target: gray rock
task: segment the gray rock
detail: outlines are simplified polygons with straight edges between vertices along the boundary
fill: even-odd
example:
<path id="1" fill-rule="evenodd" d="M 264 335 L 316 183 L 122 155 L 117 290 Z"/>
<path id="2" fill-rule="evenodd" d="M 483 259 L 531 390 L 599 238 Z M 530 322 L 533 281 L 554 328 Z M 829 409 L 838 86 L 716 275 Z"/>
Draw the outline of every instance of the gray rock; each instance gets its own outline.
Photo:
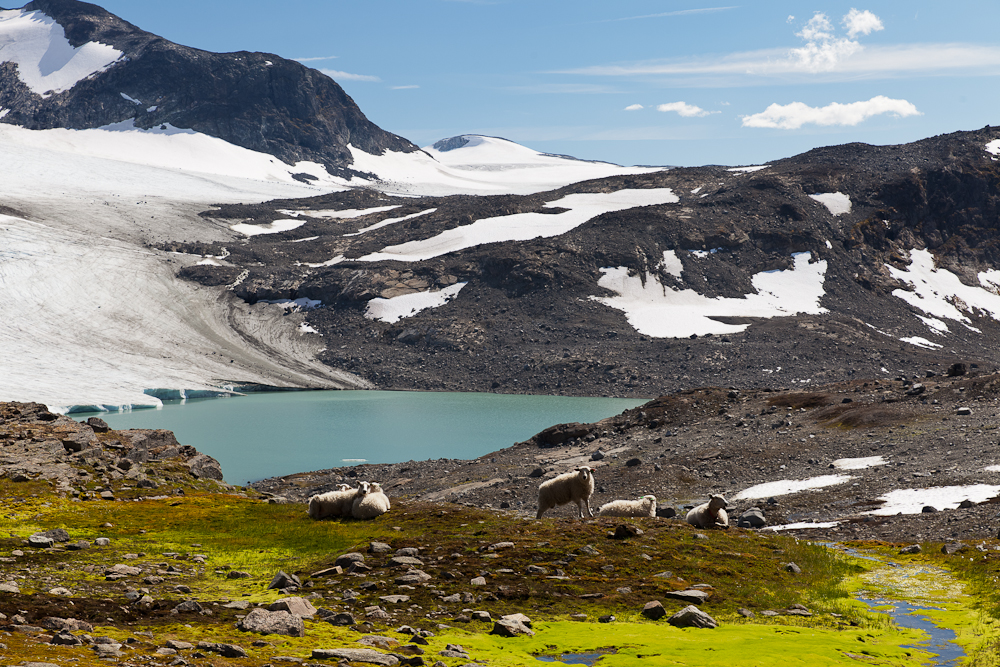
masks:
<path id="1" fill-rule="evenodd" d="M 401 644 L 399 641 L 393 638 L 379 635 L 367 635 L 359 639 L 357 643 L 368 646 L 379 648 L 386 650 L 397 647 Z"/>
<path id="2" fill-rule="evenodd" d="M 939 510 L 936 508 L 930 505 L 922 507 L 921 513 L 937 513 Z"/>
<path id="3" fill-rule="evenodd" d="M 408 567 L 421 567 L 424 563 L 418 558 L 410 556 L 402 556 L 398 555 L 391 558 L 388 564 L 391 567 L 401 566 Z"/>
<path id="4" fill-rule="evenodd" d="M 656 511 L 656 516 L 660 518 L 673 518 L 677 516 L 677 511 L 674 507 L 670 506 L 665 506 L 661 507 L 658 507 Z"/>
<path id="5" fill-rule="evenodd" d="M 760 528 L 768 524 L 761 508 L 753 507 L 744 512 L 738 519 L 737 523 L 737 527 L 744 528 Z"/>
<path id="6" fill-rule="evenodd" d="M 354 563 L 359 562 L 363 563 L 366 560 L 363 554 L 356 552 L 351 552 L 340 555 L 335 561 L 334 565 L 347 568 Z"/>
<path id="7" fill-rule="evenodd" d="M 919 544 L 915 544 L 906 547 L 900 550 L 898 554 L 905 555 L 914 554 L 918 554 L 922 552 L 921 546 Z"/>
<path id="8" fill-rule="evenodd" d="M 253 609 L 240 621 L 236 625 L 237 629 L 244 632 L 251 632 L 261 634 L 277 634 L 298 637 L 302 637 L 306 634 L 302 618 L 286 610 L 270 611 L 259 607 Z"/>
<path id="9" fill-rule="evenodd" d="M 395 578 L 394 582 L 398 585 L 412 585 L 421 583 L 431 580 L 432 576 L 418 569 L 413 569 Z"/>
<path id="10" fill-rule="evenodd" d="M 52 637 L 51 644 L 70 646 L 78 646 L 83 644 L 83 639 L 73 635 L 67 630 L 61 630 Z"/>
<path id="11" fill-rule="evenodd" d="M 111 541 L 109 538 L 103 537 L 99 537 L 94 540 L 94 545 L 102 547 L 110 545 Z"/>
<path id="12" fill-rule="evenodd" d="M 345 660 L 349 662 L 360 662 L 378 665 L 393 666 L 399 664 L 399 660 L 396 656 L 389 655 L 370 649 L 334 648 L 336 649 L 313 649 L 311 656 L 313 660 Z"/>
<path id="13" fill-rule="evenodd" d="M 975 503 L 968 499 L 964 499 L 959 505 L 959 509 L 968 509 L 974 507 Z"/>
<path id="14" fill-rule="evenodd" d="M 536 565 L 529 565 L 526 569 L 526 574 L 538 574 L 543 575 L 548 574 L 548 570 L 544 567 Z"/>
<path id="15" fill-rule="evenodd" d="M 658 620 L 666 615 L 666 612 L 661 603 L 655 600 L 646 603 L 641 611 L 642 615 L 651 620 Z"/>
<path id="16" fill-rule="evenodd" d="M 194 648 L 193 644 L 186 642 L 172 639 L 165 642 L 166 647 L 176 650 L 188 650 Z"/>
<path id="17" fill-rule="evenodd" d="M 488 583 L 485 577 L 480 576 L 480 577 L 473 578 L 470 582 L 470 585 L 477 586 L 484 586 Z"/>
<path id="18" fill-rule="evenodd" d="M 20 593 L 19 585 L 13 581 L 8 581 L 6 582 L 0 582 L 0 592 L 16 594 Z"/>
<path id="19" fill-rule="evenodd" d="M 321 619 L 335 626 L 354 626 L 357 622 L 355 618 L 352 614 L 344 612 L 338 613 L 331 616 L 325 616 Z"/>
<path id="20" fill-rule="evenodd" d="M 232 601 L 221 606 L 224 608 L 240 610 L 244 610 L 248 609 L 251 605 L 250 601 L 242 600 Z"/>
<path id="21" fill-rule="evenodd" d="M 971 408 L 967 407 L 960 407 L 956 409 L 956 415 L 967 416 L 972 414 Z"/>
<path id="22" fill-rule="evenodd" d="M 794 574 L 800 574 L 802 571 L 798 565 L 793 562 L 790 562 L 784 565 L 785 570 Z"/>
<path id="23" fill-rule="evenodd" d="M 404 547 L 397 550 L 394 555 L 396 556 L 419 557 L 419 549 L 415 547 Z"/>
<path id="24" fill-rule="evenodd" d="M 693 605 L 690 605 L 680 610 L 668 619 L 668 623 L 676 627 L 717 628 L 718 624 L 713 618 Z"/>
<path id="25" fill-rule="evenodd" d="M 582 555 L 593 556 L 599 555 L 602 553 L 590 544 L 581 547 L 577 552 Z"/>
<path id="26" fill-rule="evenodd" d="M 755 617 L 755 613 L 748 609 L 744 608 L 740 608 L 736 611 L 739 615 L 745 618 L 751 618 Z"/>
<path id="27" fill-rule="evenodd" d="M 604 459 L 606 455 L 600 450 L 596 450 L 598 451 L 593 452 L 590 457 L 592 461 L 599 461 Z"/>
<path id="28" fill-rule="evenodd" d="M 290 588 L 296 588 L 301 587 L 301 581 L 297 576 L 288 574 L 280 570 L 274 577 L 268 586 L 268 590 L 276 589 L 280 590 Z"/>
<path id="29" fill-rule="evenodd" d="M 199 454 L 187 462 L 190 473 L 195 477 L 201 479 L 209 479 L 223 481 L 223 476 L 221 466 L 217 460 L 205 454 Z"/>
<path id="30" fill-rule="evenodd" d="M 200 613 L 204 608 L 195 600 L 188 600 L 177 605 L 172 611 L 178 613 Z"/>
<path id="31" fill-rule="evenodd" d="M 214 643 L 201 641 L 196 645 L 200 650 L 214 652 L 228 658 L 244 658 L 249 656 L 244 649 L 237 645 L 222 643 Z"/>
<path id="32" fill-rule="evenodd" d="M 687 589 L 689 590 L 676 591 L 672 591 L 664 593 L 665 596 L 674 599 L 691 604 L 701 604 L 710 596 L 702 590 Z"/>
<path id="33" fill-rule="evenodd" d="M 282 598 L 269 605 L 268 610 L 273 612 L 280 611 L 286 611 L 296 616 L 303 617 L 310 617 L 316 614 L 317 610 L 309 601 L 301 597 L 289 597 Z"/>
<path id="34" fill-rule="evenodd" d="M 491 544 L 488 548 L 489 551 L 494 551 L 514 548 L 515 546 L 514 542 L 506 541 Z"/>
<path id="35" fill-rule="evenodd" d="M 374 541 L 370 543 L 368 551 L 370 553 L 387 553 L 392 551 L 392 547 L 388 544 L 383 542 Z"/>
<path id="36" fill-rule="evenodd" d="M 29 546 L 36 548 L 48 548 L 54 545 L 54 541 L 50 538 L 39 534 L 36 534 L 29 536 L 28 541 Z"/>
<path id="37" fill-rule="evenodd" d="M 404 595 L 388 595 L 384 596 L 380 596 L 379 599 L 382 602 L 390 604 L 399 604 L 407 602 L 410 600 L 410 596 Z"/>
<path id="38" fill-rule="evenodd" d="M 530 629 L 532 626 L 532 622 L 529 617 L 522 613 L 516 613 L 514 614 L 504 615 L 500 618 L 503 620 L 514 620 L 520 622 Z"/>
<path id="39" fill-rule="evenodd" d="M 516 619 L 504 617 L 495 622 L 490 634 L 504 637 L 529 636 L 533 636 L 534 632 L 523 623 Z"/>
<path id="40" fill-rule="evenodd" d="M 472 619 L 476 621 L 485 622 L 493 621 L 489 612 L 484 610 L 478 610 L 472 612 Z"/>
<path id="41" fill-rule="evenodd" d="M 948 555 L 951 555 L 962 551 L 968 548 L 967 546 L 959 543 L 948 543 L 942 546 L 941 553 Z"/>
<path id="42" fill-rule="evenodd" d="M 36 533 L 32 536 L 39 536 L 49 538 L 54 542 L 58 542 L 62 543 L 70 541 L 69 533 L 64 529 L 58 528 L 56 529 L 52 529 L 45 531 Z"/>
<path id="43" fill-rule="evenodd" d="M 243 571 L 232 570 L 227 573 L 226 578 L 229 579 L 247 579 L 251 578 L 251 574 Z"/>
<path id="44" fill-rule="evenodd" d="M 111 430 L 107 423 L 103 419 L 96 417 L 91 417 L 87 419 L 87 423 L 91 428 L 94 432 L 101 433 L 107 432 Z"/>
<path id="45" fill-rule="evenodd" d="M 79 541 L 65 545 L 68 550 L 75 551 L 85 550 L 91 548 L 91 543 L 85 540 L 79 540 Z"/>

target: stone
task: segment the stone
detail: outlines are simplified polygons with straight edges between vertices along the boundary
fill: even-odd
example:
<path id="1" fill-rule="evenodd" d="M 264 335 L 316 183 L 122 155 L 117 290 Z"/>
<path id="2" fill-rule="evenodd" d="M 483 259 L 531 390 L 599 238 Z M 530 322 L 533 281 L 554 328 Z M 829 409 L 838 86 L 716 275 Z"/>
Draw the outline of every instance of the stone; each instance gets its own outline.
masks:
<path id="1" fill-rule="evenodd" d="M 529 478 L 538 478 L 542 477 L 545 473 L 544 468 L 537 467 L 531 471 L 528 475 Z"/>
<path id="2" fill-rule="evenodd" d="M 114 574 L 119 574 L 129 576 L 137 576 L 142 574 L 142 569 L 138 567 L 121 564 L 117 564 L 105 570 L 105 575 Z"/>
<path id="3" fill-rule="evenodd" d="M 709 615 L 693 605 L 690 605 L 677 612 L 668 619 L 668 623 L 676 627 L 714 628 L 718 627 L 718 623 Z"/>
<path id="4" fill-rule="evenodd" d="M 217 653 L 228 658 L 244 658 L 249 656 L 243 648 L 233 644 L 221 643 L 202 642 L 197 643 L 197 647 L 201 650 Z"/>
<path id="5" fill-rule="evenodd" d="M 388 566 L 392 567 L 396 567 L 400 566 L 405 567 L 420 567 L 424 564 L 420 559 L 410 556 L 403 556 L 397 555 L 390 559 Z"/>
<path id="6" fill-rule="evenodd" d="M 396 656 L 389 655 L 370 649 L 334 648 L 336 649 L 312 649 L 311 658 L 315 660 L 345 660 L 352 663 L 359 662 L 378 665 L 393 666 L 399 664 L 399 660 Z"/>
<path id="7" fill-rule="evenodd" d="M 29 546 L 36 548 L 48 548 L 53 546 L 54 542 L 51 538 L 43 536 L 39 534 L 29 536 L 28 541 Z"/>
<path id="8" fill-rule="evenodd" d="M 404 595 L 388 595 L 384 596 L 380 596 L 379 600 L 385 603 L 394 604 L 399 604 L 407 602 L 410 600 L 410 596 Z"/>
<path id="9" fill-rule="evenodd" d="M 16 594 L 20 593 L 19 585 L 13 581 L 9 581 L 7 582 L 0 582 L 0 592 Z"/>
<path id="10" fill-rule="evenodd" d="M 502 616 L 501 617 L 502 620 L 514 620 L 519 622 L 530 628 L 532 627 L 532 622 L 529 617 L 522 613 L 516 613 Z"/>
<path id="11" fill-rule="evenodd" d="M 974 507 L 975 503 L 968 499 L 965 499 L 959 504 L 958 509 L 968 509 Z"/>
<path id="12" fill-rule="evenodd" d="M 370 543 L 368 550 L 369 553 L 387 553 L 392 551 L 392 547 L 388 544 L 383 542 L 374 541 Z"/>
<path id="13" fill-rule="evenodd" d="M 481 622 L 489 622 L 493 620 L 489 612 L 484 610 L 478 610 L 472 612 L 471 616 L 473 620 Z"/>
<path id="14" fill-rule="evenodd" d="M 667 597 L 691 604 L 702 604 L 710 595 L 700 590 L 689 589 L 687 590 L 667 592 L 663 594 Z"/>
<path id="15" fill-rule="evenodd" d="M 64 587 L 56 587 L 49 590 L 48 594 L 63 597 L 72 597 L 72 592 L 68 589 Z"/>
<path id="16" fill-rule="evenodd" d="M 205 454 L 199 454 L 187 461 L 187 465 L 192 476 L 199 479 L 210 479 L 219 481 L 223 481 L 223 474 L 219 462 L 212 457 Z"/>
<path id="17" fill-rule="evenodd" d="M 419 557 L 419 549 L 415 547 L 404 547 L 396 550 L 394 554 L 396 556 Z"/>
<path id="18" fill-rule="evenodd" d="M 36 533 L 32 536 L 39 536 L 49 538 L 54 542 L 58 542 L 62 543 L 70 541 L 69 533 L 64 529 L 58 528 L 56 529 L 52 529 L 45 531 Z"/>
<path id="19" fill-rule="evenodd" d="M 325 616 L 321 619 L 334 626 L 354 626 L 357 622 L 355 618 L 352 614 L 345 612 L 341 612 L 330 616 Z"/>
<path id="20" fill-rule="evenodd" d="M 85 550 L 91 548 L 91 543 L 85 540 L 80 540 L 74 543 L 67 544 L 66 547 L 68 550 L 75 551 Z"/>
<path id="21" fill-rule="evenodd" d="M 529 565 L 526 569 L 526 574 L 537 574 L 544 575 L 548 574 L 548 570 L 544 567 L 536 565 Z"/>
<path id="22" fill-rule="evenodd" d="M 488 548 L 489 551 L 494 551 L 514 548 L 515 546 L 514 542 L 506 541 L 491 544 Z"/>
<path id="23" fill-rule="evenodd" d="M 677 511 L 674 507 L 670 506 L 666 506 L 662 507 L 658 507 L 656 511 L 656 516 L 659 518 L 673 518 L 677 516 Z"/>
<path id="24" fill-rule="evenodd" d="M 363 645 L 386 649 L 394 648 L 400 645 L 399 641 L 393 638 L 377 635 L 367 635 L 358 640 L 358 643 Z"/>
<path id="25" fill-rule="evenodd" d="M 599 461 L 604 459 L 606 455 L 600 450 L 596 450 L 598 451 L 593 452 L 590 457 L 592 461 Z"/>
<path id="26" fill-rule="evenodd" d="M 94 540 L 94 544 L 100 547 L 109 546 L 111 542 L 110 538 L 103 537 L 99 537 Z"/>
<path id="27" fill-rule="evenodd" d="M 642 615 L 651 620 L 658 620 L 666 615 L 666 612 L 662 605 L 659 601 L 654 600 L 646 603 L 641 611 Z"/>
<path id="28" fill-rule="evenodd" d="M 800 574 L 802 571 L 798 565 L 793 562 L 788 562 L 790 563 L 784 564 L 784 570 L 790 572 L 794 574 Z"/>
<path id="29" fill-rule="evenodd" d="M 616 617 L 612 615 L 603 615 L 598 618 L 599 623 L 611 623 L 616 621 Z"/>
<path id="30" fill-rule="evenodd" d="M 963 416 L 967 416 L 972 414 L 971 408 L 967 407 L 960 407 L 956 409 L 956 415 Z"/>
<path id="31" fill-rule="evenodd" d="M 107 423 L 103 419 L 95 417 L 88 418 L 86 423 L 90 426 L 93 431 L 97 433 L 102 433 L 107 432 L 111 430 Z"/>
<path id="32" fill-rule="evenodd" d="M 903 555 L 918 554 L 922 552 L 921 546 L 919 544 L 916 544 L 905 547 L 899 551 L 899 554 Z"/>
<path id="33" fill-rule="evenodd" d="M 601 555 L 601 552 L 592 545 L 588 544 L 580 548 L 577 552 L 581 555 L 594 556 Z"/>
<path id="34" fill-rule="evenodd" d="M 737 522 L 737 527 L 742 528 L 760 528 L 766 525 L 767 521 L 761 509 L 756 507 L 752 507 L 740 515 Z"/>
<path id="35" fill-rule="evenodd" d="M 232 570 L 227 573 L 226 578 L 229 579 L 247 579 L 251 578 L 251 574 L 247 572 L 243 571 Z"/>
<path id="36" fill-rule="evenodd" d="M 194 648 L 193 644 L 186 642 L 172 639 L 165 642 L 166 647 L 171 648 L 175 650 L 188 650 Z"/>
<path id="37" fill-rule="evenodd" d="M 643 531 L 637 527 L 631 525 L 622 524 L 618 525 L 613 533 L 609 533 L 609 537 L 613 539 L 627 539 L 643 535 Z"/>
<path id="38" fill-rule="evenodd" d="M 394 582 L 398 585 L 412 585 L 421 583 L 431 580 L 432 576 L 418 569 L 413 569 L 395 578 Z"/>
<path id="39" fill-rule="evenodd" d="M 533 636 L 534 632 L 520 621 L 506 617 L 494 622 L 494 626 L 490 633 L 492 635 L 496 635 L 504 637 L 529 636 Z"/>
<path id="40" fill-rule="evenodd" d="M 925 393 L 926 389 L 925 385 L 921 383 L 915 383 L 906 391 L 906 395 L 913 396 L 919 395 Z"/>
<path id="41" fill-rule="evenodd" d="M 229 609 L 244 610 L 248 609 L 251 605 L 250 601 L 242 600 L 232 601 L 222 605 L 223 608 Z"/>
<path id="42" fill-rule="evenodd" d="M 288 574 L 280 570 L 274 577 L 268 586 L 268 590 L 276 589 L 280 590 L 290 588 L 297 588 L 301 587 L 301 581 L 297 576 Z"/>
<path id="43" fill-rule="evenodd" d="M 236 625 L 237 629 L 243 632 L 251 632 L 259 634 L 277 634 L 296 637 L 303 637 L 305 633 L 304 623 L 301 617 L 293 614 L 286 610 L 271 611 L 258 607 L 253 609 L 240 621 Z"/>
<path id="44" fill-rule="evenodd" d="M 268 610 L 273 612 L 278 611 L 286 611 L 294 615 L 301 617 L 310 617 L 316 614 L 317 610 L 309 601 L 301 597 L 287 597 L 278 600 L 268 606 Z"/>
<path id="45" fill-rule="evenodd" d="M 51 643 L 56 645 L 75 646 L 83 645 L 83 639 L 73 635 L 68 630 L 61 630 L 52 637 Z"/>
<path id="46" fill-rule="evenodd" d="M 751 618 L 755 617 L 755 613 L 748 609 L 744 608 L 740 608 L 736 611 L 739 615 L 745 618 Z"/>
<path id="47" fill-rule="evenodd" d="M 488 583 L 485 577 L 480 576 L 480 577 L 473 578 L 470 582 L 470 585 L 477 586 L 484 586 Z"/>
<path id="48" fill-rule="evenodd" d="M 642 458 L 631 458 L 625 462 L 626 467 L 634 467 L 638 466 L 642 464 Z"/>
<path id="49" fill-rule="evenodd" d="M 177 605 L 172 611 L 178 613 L 200 613 L 204 608 L 195 600 L 188 600 Z"/>
<path id="50" fill-rule="evenodd" d="M 951 555 L 962 551 L 968 549 L 968 546 L 958 543 L 948 543 L 942 546 L 941 553 L 947 555 Z"/>
<path id="51" fill-rule="evenodd" d="M 937 508 L 927 505 L 929 506 L 924 506 L 921 511 L 923 513 L 936 513 L 939 511 Z"/>
<path id="52" fill-rule="evenodd" d="M 347 568 L 354 563 L 359 562 L 363 563 L 366 560 L 363 554 L 356 552 L 350 552 L 338 556 L 333 565 Z"/>

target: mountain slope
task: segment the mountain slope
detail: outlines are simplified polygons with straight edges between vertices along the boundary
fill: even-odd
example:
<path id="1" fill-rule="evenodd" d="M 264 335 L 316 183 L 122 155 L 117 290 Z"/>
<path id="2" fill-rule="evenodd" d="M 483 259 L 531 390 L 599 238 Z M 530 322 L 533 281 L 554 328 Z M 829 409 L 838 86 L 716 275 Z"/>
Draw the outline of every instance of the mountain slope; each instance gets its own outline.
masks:
<path id="1" fill-rule="evenodd" d="M 0 121 L 35 129 L 63 128 L 86 129 L 132 120 L 137 127 L 150 128 L 167 124 L 200 132 L 255 151 L 269 153 L 290 164 L 302 161 L 319 162 L 335 175 L 349 176 L 353 157 L 348 145 L 375 156 L 389 150 L 406 153 L 418 150 L 412 143 L 374 126 L 335 81 L 317 71 L 272 54 L 248 52 L 218 54 L 185 47 L 139 29 L 95 5 L 71 0 L 35 0 L 22 9 L 0 12 L 0 44 L 20 45 L 20 58 L 6 55 L 11 48 L 0 52 L 0 87 Z"/>
<path id="2" fill-rule="evenodd" d="M 251 304 L 261 299 L 309 299 L 308 323 L 326 338 L 325 362 L 359 374 L 380 387 L 645 396 L 693 385 L 808 385 L 853 377 L 943 374 L 957 361 L 995 368 L 1000 327 L 1000 225 L 999 130 L 987 128 L 896 146 L 847 145 L 825 148 L 760 167 L 678 169 L 594 180 L 528 196 L 394 198 L 384 194 L 353 192 L 250 207 L 226 207 L 204 214 L 248 235 L 222 265 L 189 267 L 180 275 L 205 285 L 228 284 L 243 270 L 248 276 L 232 289 Z M 218 254 L 217 246 L 175 244 L 168 247 L 198 257 Z"/>

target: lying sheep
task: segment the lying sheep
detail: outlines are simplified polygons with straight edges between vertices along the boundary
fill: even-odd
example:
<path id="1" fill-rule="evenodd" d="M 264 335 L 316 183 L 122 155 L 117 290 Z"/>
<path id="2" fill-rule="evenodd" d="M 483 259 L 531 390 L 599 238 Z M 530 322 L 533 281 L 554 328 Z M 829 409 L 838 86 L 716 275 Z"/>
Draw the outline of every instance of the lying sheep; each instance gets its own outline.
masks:
<path id="1" fill-rule="evenodd" d="M 625 517 L 650 517 L 652 518 L 656 516 L 657 500 L 654 495 L 647 495 L 637 500 L 615 500 L 601 506 L 598 511 L 598 516 Z"/>
<path id="2" fill-rule="evenodd" d="M 687 522 L 695 527 L 704 528 L 709 528 L 716 527 L 728 529 L 729 526 L 728 515 L 724 508 L 727 506 L 727 501 L 722 495 L 711 495 L 709 502 L 700 505 L 690 510 L 686 516 Z"/>
<path id="3" fill-rule="evenodd" d="M 390 508 L 390 501 L 378 483 L 362 482 L 358 493 L 353 502 L 351 514 L 355 519 L 372 519 L 386 513 Z"/>
<path id="4" fill-rule="evenodd" d="M 353 503 L 357 490 L 345 484 L 338 484 L 338 490 L 310 496 L 308 503 L 308 515 L 315 520 L 338 516 L 350 516 Z"/>
<path id="5" fill-rule="evenodd" d="M 591 467 L 581 466 L 570 472 L 564 473 L 539 485 L 538 498 L 538 509 L 536 518 L 540 518 L 544 512 L 558 505 L 574 502 L 578 505 L 580 519 L 584 517 L 584 508 L 586 508 L 586 517 L 594 517 L 589 505 L 589 500 L 594 490 L 594 480 Z"/>

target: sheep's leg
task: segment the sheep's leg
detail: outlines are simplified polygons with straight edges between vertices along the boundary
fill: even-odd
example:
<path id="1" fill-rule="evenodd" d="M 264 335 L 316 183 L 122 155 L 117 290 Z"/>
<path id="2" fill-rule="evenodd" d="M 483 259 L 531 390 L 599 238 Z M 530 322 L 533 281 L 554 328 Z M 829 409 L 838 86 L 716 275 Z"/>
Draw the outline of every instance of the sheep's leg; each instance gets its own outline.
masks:
<path id="1" fill-rule="evenodd" d="M 587 514 L 588 517 L 593 518 L 594 516 L 589 505 L 589 499 L 583 499 L 583 503 L 586 508 Z M 581 518 L 583 518 L 583 515 L 581 511 Z"/>

